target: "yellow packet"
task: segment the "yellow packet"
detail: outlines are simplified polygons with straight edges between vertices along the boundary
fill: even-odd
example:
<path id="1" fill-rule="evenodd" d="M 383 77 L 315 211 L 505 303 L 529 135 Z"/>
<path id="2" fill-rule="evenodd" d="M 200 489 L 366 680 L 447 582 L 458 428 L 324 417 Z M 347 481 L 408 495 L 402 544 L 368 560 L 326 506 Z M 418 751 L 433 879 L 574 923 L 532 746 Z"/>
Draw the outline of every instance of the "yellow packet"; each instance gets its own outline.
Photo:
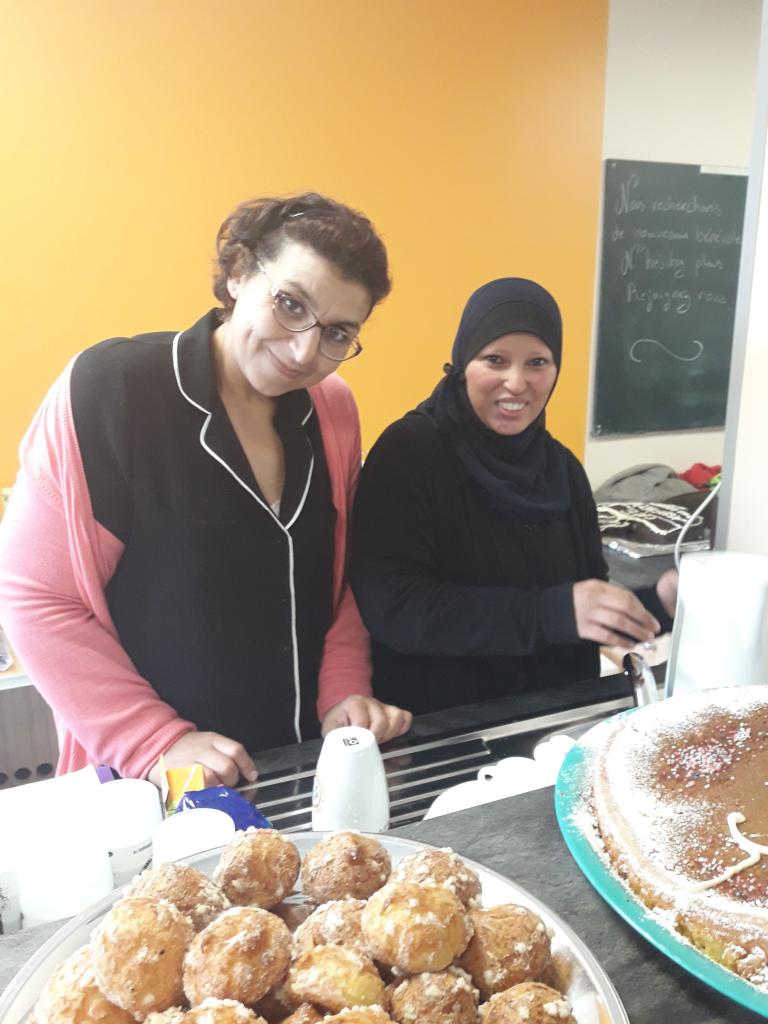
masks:
<path id="1" fill-rule="evenodd" d="M 198 763 L 178 768 L 166 768 L 162 754 L 160 760 L 161 775 L 162 779 L 161 793 L 166 815 L 175 812 L 183 793 L 205 789 L 204 773 L 203 766 Z"/>

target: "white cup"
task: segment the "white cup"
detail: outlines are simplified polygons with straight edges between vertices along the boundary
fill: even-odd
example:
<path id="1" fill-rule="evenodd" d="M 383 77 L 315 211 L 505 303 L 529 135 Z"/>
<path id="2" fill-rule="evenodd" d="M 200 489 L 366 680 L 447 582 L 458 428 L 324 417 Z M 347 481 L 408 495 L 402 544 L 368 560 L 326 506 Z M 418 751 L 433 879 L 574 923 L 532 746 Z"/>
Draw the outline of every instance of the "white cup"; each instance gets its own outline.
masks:
<path id="1" fill-rule="evenodd" d="M 53 816 L 46 823 L 46 830 L 26 843 L 18 868 L 19 902 L 25 928 L 75 915 L 113 890 L 113 881 L 109 856 L 98 828 L 94 827 L 93 821 L 76 816 Z"/>
<path id="2" fill-rule="evenodd" d="M 474 779 L 461 783 L 447 789 L 437 796 L 424 816 L 424 820 L 469 808 L 504 798 L 509 795 L 501 785 L 497 785 L 491 780 Z"/>
<path id="3" fill-rule="evenodd" d="M 312 813 L 312 828 L 318 831 L 350 829 L 366 832 L 382 832 L 389 825 L 389 794 L 383 763 L 376 739 L 368 729 L 355 726 L 336 728 L 326 736 L 317 765 L 313 790 Z"/>
<path id="4" fill-rule="evenodd" d="M 178 811 L 162 821 L 152 832 L 152 866 L 157 867 L 162 864 L 187 858 L 225 845 L 230 842 L 236 832 L 233 819 L 223 811 L 212 808 L 193 808 L 188 810 Z"/>
<path id="5" fill-rule="evenodd" d="M 493 765 L 481 767 L 478 772 L 478 780 L 485 782 L 491 782 L 501 791 L 508 796 L 514 795 L 545 786 L 548 782 L 540 766 L 531 758 L 521 757 L 507 757 Z"/>
<path id="6" fill-rule="evenodd" d="M 107 782 L 100 787 L 97 796 L 97 816 L 109 854 L 115 887 L 123 885 L 150 864 L 152 857 L 152 834 L 154 829 L 163 819 L 159 789 L 147 780 L 126 778 Z"/>
<path id="7" fill-rule="evenodd" d="M 24 913 L 24 927 L 69 916 L 113 889 L 107 852 L 95 823 L 94 802 L 101 786 L 95 768 L 89 767 L 47 780 L 7 789 L 0 793 L 0 920 L 3 932 L 18 930 Z"/>
<path id="8" fill-rule="evenodd" d="M 534 749 L 533 754 L 535 760 L 542 770 L 551 784 L 556 782 L 563 761 L 576 742 L 573 738 L 564 734 L 556 734 L 539 743 Z"/>

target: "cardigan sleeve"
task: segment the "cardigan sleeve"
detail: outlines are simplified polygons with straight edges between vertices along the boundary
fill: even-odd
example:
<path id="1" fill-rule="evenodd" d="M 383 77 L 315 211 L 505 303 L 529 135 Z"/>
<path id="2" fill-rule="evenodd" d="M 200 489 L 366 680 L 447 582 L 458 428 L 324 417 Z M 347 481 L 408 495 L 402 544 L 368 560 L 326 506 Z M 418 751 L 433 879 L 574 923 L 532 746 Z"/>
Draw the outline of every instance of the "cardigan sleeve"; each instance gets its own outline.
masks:
<path id="1" fill-rule="evenodd" d="M 439 478 L 443 457 L 439 438 L 428 423 L 426 431 L 420 417 L 407 417 L 388 428 L 371 451 L 362 471 L 353 520 L 352 584 L 363 619 L 374 639 L 400 653 L 438 656 L 527 655 L 554 643 L 568 643 L 576 640 L 571 583 L 543 587 L 518 588 L 506 585 L 469 585 L 441 577 L 435 525 L 441 515 L 460 515 L 460 509 L 446 508 Z"/>
<path id="2" fill-rule="evenodd" d="M 317 409 L 337 514 L 334 559 L 334 619 L 325 639 L 318 677 L 317 715 L 320 722 L 333 706 L 350 695 L 371 695 L 371 665 L 369 636 L 363 624 L 348 581 L 349 541 L 349 520 L 360 471 L 361 449 L 359 418 L 354 400 L 346 383 L 334 375 L 313 390 L 313 399 Z"/>
<path id="3" fill-rule="evenodd" d="M 94 519 L 72 416 L 70 388 L 72 364 L 48 394 L 21 445 L 21 470 L 0 529 L 0 619 L 30 677 L 56 714 L 60 733 L 63 770 L 79 764 L 72 748 L 81 747 L 86 761 L 113 765 L 122 776 L 145 776 L 162 752 L 194 725 L 179 718 L 137 671 L 120 644 L 108 610 L 104 589 L 122 553 L 123 543 Z"/>
<path id="4" fill-rule="evenodd" d="M 333 623 L 326 635 L 319 674 L 317 712 L 321 723 L 328 710 L 350 695 L 371 695 L 371 674 L 369 637 L 364 627 L 353 595 L 348 583 L 345 583 L 340 603 L 336 611 Z"/>

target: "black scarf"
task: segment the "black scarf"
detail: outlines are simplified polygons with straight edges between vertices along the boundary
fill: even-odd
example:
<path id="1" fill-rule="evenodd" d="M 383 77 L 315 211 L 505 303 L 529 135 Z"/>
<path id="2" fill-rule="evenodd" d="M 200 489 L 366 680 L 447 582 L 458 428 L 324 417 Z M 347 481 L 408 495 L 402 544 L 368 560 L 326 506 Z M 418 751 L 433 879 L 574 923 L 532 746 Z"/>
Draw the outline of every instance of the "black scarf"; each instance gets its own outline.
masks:
<path id="1" fill-rule="evenodd" d="M 545 411 L 519 435 L 503 436 L 485 426 L 473 410 L 467 395 L 464 368 L 487 344 L 508 333 L 530 333 L 540 338 L 551 350 L 559 374 L 562 348 L 562 325 L 558 305 L 547 291 L 532 281 L 516 278 L 505 278 L 490 282 L 477 290 L 466 304 L 452 349 L 453 365 L 445 364 L 446 376 L 438 383 L 430 397 L 419 405 L 414 412 L 429 416 L 452 445 L 458 458 L 487 494 L 499 512 L 530 522 L 544 521 L 567 512 L 570 504 L 566 449 L 545 430 Z"/>

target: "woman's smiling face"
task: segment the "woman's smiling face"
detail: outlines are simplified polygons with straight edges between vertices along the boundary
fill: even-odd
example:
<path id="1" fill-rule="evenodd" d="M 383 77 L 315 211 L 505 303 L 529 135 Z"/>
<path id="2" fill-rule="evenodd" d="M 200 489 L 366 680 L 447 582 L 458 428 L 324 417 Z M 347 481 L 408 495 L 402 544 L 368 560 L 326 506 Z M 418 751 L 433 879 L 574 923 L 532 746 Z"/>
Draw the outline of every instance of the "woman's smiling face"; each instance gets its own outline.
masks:
<path id="1" fill-rule="evenodd" d="M 320 325 L 301 332 L 293 332 L 280 325 L 273 313 L 273 297 L 270 282 L 258 269 L 253 275 L 229 279 L 228 289 L 235 303 L 231 316 L 216 332 L 227 365 L 237 373 L 243 383 L 265 397 L 277 397 L 290 391 L 311 387 L 337 369 L 339 364 L 325 356 L 319 349 L 321 330 Z M 264 268 L 276 287 L 307 306 L 321 323 L 342 325 L 356 333 L 370 313 L 371 297 L 363 285 L 343 278 L 333 264 L 308 247 L 294 242 L 286 242 L 273 260 L 265 261 Z"/>
<path id="2" fill-rule="evenodd" d="M 519 434 L 535 421 L 545 407 L 554 386 L 558 372 L 551 350 L 538 336 L 526 333 L 509 333 L 496 339 L 484 347 L 466 366 L 465 374 L 467 394 L 473 410 L 484 425 L 498 434 L 508 436 Z"/>

